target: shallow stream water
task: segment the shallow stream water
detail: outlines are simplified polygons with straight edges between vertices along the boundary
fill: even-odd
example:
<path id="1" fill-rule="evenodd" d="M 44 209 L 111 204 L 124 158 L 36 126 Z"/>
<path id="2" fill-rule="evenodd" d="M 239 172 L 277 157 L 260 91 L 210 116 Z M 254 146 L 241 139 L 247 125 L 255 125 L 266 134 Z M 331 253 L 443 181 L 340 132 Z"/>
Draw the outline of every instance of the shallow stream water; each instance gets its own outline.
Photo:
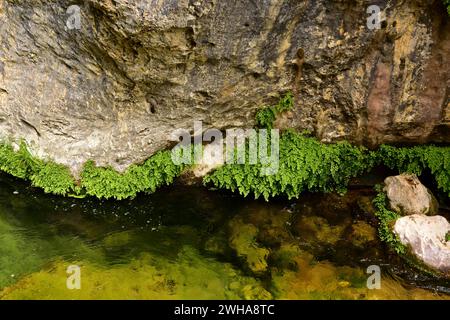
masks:
<path id="1" fill-rule="evenodd" d="M 405 262 L 389 252 L 376 236 L 376 221 L 371 213 L 370 202 L 373 195 L 371 188 L 352 190 L 343 197 L 336 195 L 305 194 L 299 200 L 256 201 L 221 192 L 209 191 L 203 188 L 172 186 L 151 195 L 141 195 L 134 200 L 120 201 L 101 201 L 94 199 L 71 199 L 47 195 L 23 182 L 5 175 L 0 175 L 0 299 L 450 299 L 450 282 L 421 274 Z M 80 266 L 81 289 L 67 289 L 68 266 Z M 380 289 L 369 289 L 367 268 L 374 265 L 381 268 Z"/>

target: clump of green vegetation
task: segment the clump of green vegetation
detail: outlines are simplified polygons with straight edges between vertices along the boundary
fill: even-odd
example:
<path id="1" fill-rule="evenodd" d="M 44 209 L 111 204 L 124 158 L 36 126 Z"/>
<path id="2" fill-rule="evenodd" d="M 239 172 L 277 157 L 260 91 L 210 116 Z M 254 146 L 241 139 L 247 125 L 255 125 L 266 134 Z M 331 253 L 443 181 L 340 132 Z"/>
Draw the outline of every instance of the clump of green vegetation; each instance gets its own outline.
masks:
<path id="1" fill-rule="evenodd" d="M 24 144 L 20 144 L 20 148 L 16 153 L 11 145 L 4 144 L 0 144 L 0 168 L 1 170 L 19 178 L 25 179 L 27 178 L 30 167 L 28 162 L 29 158 L 25 148 Z"/>
<path id="2" fill-rule="evenodd" d="M 450 233 L 449 231 L 446 235 L 445 239 L 446 241 L 450 241 Z"/>
<path id="3" fill-rule="evenodd" d="M 392 225 L 397 219 L 401 217 L 398 213 L 392 211 L 387 208 L 387 196 L 382 190 L 381 186 L 375 186 L 378 193 L 373 202 L 377 210 L 375 214 L 379 220 L 379 226 L 378 230 L 380 239 L 383 241 L 398 254 L 403 255 L 406 253 L 406 246 L 401 243 L 398 237 L 393 233 L 392 229 Z"/>
<path id="4" fill-rule="evenodd" d="M 417 146 L 409 148 L 397 148 L 392 146 L 382 145 L 378 152 L 378 157 L 383 164 L 392 169 L 396 169 L 401 172 L 413 173 L 417 175 L 421 175 L 425 169 L 429 169 L 434 177 L 439 188 L 445 192 L 450 196 L 450 147 L 439 147 L 431 145 L 427 146 Z"/>
<path id="5" fill-rule="evenodd" d="M 34 186 L 42 188 L 45 192 L 60 195 L 65 195 L 79 192 L 79 188 L 76 184 L 69 170 L 65 166 L 42 160 L 31 156 L 27 149 L 26 145 L 22 142 L 17 153 L 12 146 L 5 144 L 0 144 L 0 169 L 14 176 L 24 179 L 30 180 Z"/>
<path id="6" fill-rule="evenodd" d="M 100 198 L 115 198 L 119 200 L 135 196 L 139 192 L 153 192 L 159 187 L 163 185 L 169 185 L 182 171 L 184 167 L 173 164 L 170 151 L 161 151 L 154 155 L 141 165 L 132 165 L 123 173 L 119 173 L 112 168 L 106 168 L 96 167 L 93 161 L 87 162 L 81 175 L 81 186 L 85 189 L 87 194 L 93 196 Z"/>
<path id="7" fill-rule="evenodd" d="M 258 127 L 272 129 L 277 116 L 282 113 L 293 109 L 294 103 L 292 94 L 288 93 L 279 101 L 277 105 L 263 108 L 257 112 L 256 117 L 256 122 Z"/>
<path id="8" fill-rule="evenodd" d="M 434 176 L 439 188 L 450 195 L 450 147 L 420 146 L 409 148 L 400 148 L 384 145 L 377 151 L 370 151 L 362 147 L 353 146 L 347 142 L 340 142 L 333 144 L 324 144 L 312 137 L 308 137 L 308 133 L 297 133 L 292 130 L 288 130 L 281 135 L 280 144 L 280 160 L 278 173 L 273 175 L 262 175 L 266 168 L 261 165 L 225 165 L 204 178 L 204 183 L 231 190 L 246 196 L 252 193 L 258 198 L 262 196 L 266 199 L 280 195 L 286 195 L 290 198 L 298 197 L 303 191 L 332 192 L 344 193 L 351 178 L 368 171 L 376 165 L 383 164 L 400 172 L 407 172 L 421 175 L 425 169 L 429 169 Z M 116 172 L 112 167 L 100 168 L 92 160 L 86 163 L 81 174 L 81 181 L 75 181 L 67 167 L 32 157 L 28 151 L 26 145 L 22 142 L 17 152 L 8 144 L 0 144 L 0 169 L 17 177 L 30 180 L 34 186 L 43 188 L 46 192 L 60 195 L 81 196 L 89 195 L 101 198 L 111 198 L 122 199 L 133 197 L 139 192 L 154 192 L 159 186 L 170 184 L 183 170 L 185 166 L 174 164 L 171 158 L 171 151 L 161 151 L 140 165 L 132 165 L 123 173 Z M 293 95 L 288 93 L 275 106 L 264 108 L 257 113 L 256 120 L 259 127 L 271 129 L 278 114 L 293 109 Z"/>
<path id="9" fill-rule="evenodd" d="M 306 137 L 289 129 L 280 136 L 280 150 L 279 171 L 273 175 L 262 175 L 262 165 L 251 165 L 247 163 L 240 165 L 225 165 L 204 178 L 204 184 L 212 184 L 216 187 L 238 192 L 245 197 L 251 193 L 258 199 L 261 195 L 267 200 L 271 197 L 285 194 L 290 198 L 298 197 L 303 190 L 326 192 L 336 191 L 340 193 L 345 193 L 349 180 L 370 169 L 376 163 L 373 153 L 362 147 L 353 146 L 347 142 L 341 142 L 334 144 L 322 144 L 316 138 Z"/>
<path id="10" fill-rule="evenodd" d="M 79 194 L 80 190 L 79 186 L 76 185 L 74 179 L 71 174 L 67 167 L 54 163 L 50 162 L 46 162 L 39 160 L 34 159 L 37 164 L 38 169 L 33 169 L 30 178 L 32 182 L 33 186 L 42 188 L 46 193 L 51 193 L 59 195 Z"/>
<path id="11" fill-rule="evenodd" d="M 370 151 L 364 148 L 353 146 L 346 142 L 325 145 L 314 138 L 288 130 L 281 135 L 280 144 L 280 165 L 277 175 L 262 175 L 262 165 L 225 165 L 204 178 L 204 183 L 231 190 L 246 196 L 253 192 L 256 198 L 263 196 L 267 201 L 271 196 L 286 195 L 290 198 L 298 197 L 302 191 L 335 192 L 344 193 L 349 180 L 369 170 L 376 164 L 383 164 L 400 172 L 407 172 L 421 175 L 428 168 L 435 178 L 439 188 L 450 195 L 450 147 L 420 146 L 409 148 L 400 148 L 384 145 L 377 151 Z M 14 176 L 31 181 L 34 186 L 42 188 L 45 192 L 60 195 L 80 196 L 89 195 L 101 198 L 111 198 L 122 199 L 133 197 L 139 192 L 153 192 L 160 186 L 170 184 L 183 171 L 184 166 L 175 165 L 172 161 L 170 151 L 160 151 L 142 164 L 130 166 L 126 172 L 120 173 L 111 168 L 98 167 L 91 161 L 86 163 L 81 174 L 81 180 L 77 182 L 72 176 L 68 168 L 50 161 L 40 160 L 30 155 L 25 144 L 21 142 L 18 152 L 12 146 L 0 143 L 0 169 Z"/>
<path id="12" fill-rule="evenodd" d="M 328 145 L 321 143 L 314 138 L 308 138 L 305 133 L 299 134 L 290 130 L 282 134 L 280 141 L 280 167 L 278 173 L 272 176 L 265 176 L 261 174 L 261 166 L 255 165 L 226 165 L 204 178 L 204 183 L 238 192 L 244 196 L 253 193 L 257 199 L 262 195 L 267 201 L 270 197 L 284 194 L 291 198 L 299 196 L 302 191 L 316 191 L 325 192 L 336 191 L 343 194 L 350 179 L 369 170 L 375 166 L 383 164 L 400 172 L 408 172 L 421 175 L 424 169 L 429 169 L 434 176 L 439 187 L 450 195 L 450 147 L 420 146 L 409 148 L 400 148 L 384 145 L 377 151 L 370 151 L 364 148 L 353 146 L 346 142 L 342 142 Z M 291 110 L 294 104 L 292 95 L 289 93 L 275 106 L 264 108 L 257 113 L 256 120 L 258 127 L 271 129 L 278 114 L 285 111 Z"/>
<path id="13" fill-rule="evenodd" d="M 34 186 L 42 188 L 45 192 L 60 195 L 82 196 L 86 194 L 100 198 L 114 198 L 119 200 L 135 196 L 139 192 L 153 192 L 159 187 L 165 184 L 170 184 L 180 174 L 184 167 L 175 165 L 172 160 L 170 151 L 159 152 L 140 165 L 131 165 L 125 173 L 120 173 L 111 168 L 97 167 L 94 162 L 90 161 L 86 163 L 81 174 L 81 181 L 75 181 L 68 167 L 49 161 L 45 161 L 32 156 L 29 152 L 24 142 L 22 142 L 17 152 L 9 144 L 0 144 L 0 170 L 22 179 L 30 180 Z"/>
<path id="14" fill-rule="evenodd" d="M 447 9 L 448 14 L 450 15 L 450 0 L 443 0 L 443 2 Z"/>

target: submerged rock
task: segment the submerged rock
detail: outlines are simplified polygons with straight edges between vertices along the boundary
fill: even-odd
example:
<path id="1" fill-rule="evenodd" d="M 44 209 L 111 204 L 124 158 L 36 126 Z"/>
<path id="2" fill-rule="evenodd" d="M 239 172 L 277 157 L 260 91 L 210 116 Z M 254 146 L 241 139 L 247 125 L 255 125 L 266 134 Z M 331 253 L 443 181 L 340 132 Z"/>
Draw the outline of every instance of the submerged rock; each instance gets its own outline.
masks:
<path id="1" fill-rule="evenodd" d="M 399 218 L 394 225 L 394 231 L 399 237 L 402 243 L 410 247 L 412 252 L 418 259 L 422 261 L 428 266 L 445 273 L 450 273 L 450 241 L 447 241 L 446 236 L 450 229 L 450 224 L 443 216 L 427 216 L 418 214 Z"/>
<path id="2" fill-rule="evenodd" d="M 364 247 L 369 243 L 376 240 L 376 229 L 367 223 L 363 221 L 358 221 L 352 225 L 352 230 L 351 235 L 352 243 L 356 246 L 360 247 Z"/>
<path id="3" fill-rule="evenodd" d="M 258 234 L 258 228 L 252 224 L 246 224 L 239 218 L 235 218 L 229 222 L 230 230 L 230 234 L 229 243 L 230 247 L 234 249 L 238 257 L 240 257 L 245 263 L 245 264 L 253 273 L 258 274 L 264 273 L 268 267 L 267 259 L 270 252 L 267 248 L 262 247 L 257 243 L 256 238 Z"/>
<path id="4" fill-rule="evenodd" d="M 325 260 L 317 260 L 313 255 L 293 244 L 284 244 L 275 254 L 278 259 L 283 258 L 284 265 L 278 266 L 270 269 L 271 273 L 271 285 L 276 299 L 321 299 L 325 300 L 336 299 L 433 299 L 447 298 L 434 292 L 430 292 L 423 289 L 405 287 L 394 280 L 393 278 L 382 273 L 381 278 L 381 289 L 377 290 L 371 290 L 367 288 L 368 274 L 363 269 L 350 267 L 345 265 L 337 265 Z"/>
<path id="5" fill-rule="evenodd" d="M 403 215 L 422 214 L 433 215 L 437 213 L 439 205 L 436 199 L 433 195 L 419 180 L 416 175 L 406 174 L 402 174 L 397 176 L 392 176 L 385 179 L 385 186 L 384 190 L 387 194 L 391 209 Z"/>
<path id="6" fill-rule="evenodd" d="M 331 225 L 328 220 L 322 217 L 316 216 L 304 216 L 298 220 L 295 230 L 300 236 L 301 238 L 311 242 L 319 242 L 334 245 L 343 238 L 343 233 L 345 229 L 346 225 Z"/>
<path id="7" fill-rule="evenodd" d="M 66 270 L 73 262 L 62 260 L 56 260 L 46 267 L 23 278 L 16 284 L 6 288 L 0 289 L 0 299 L 4 300 L 15 299 L 33 300 L 38 299 L 73 299 L 78 300 L 101 299 L 106 300 L 124 299 L 141 300 L 194 299 L 271 299 L 272 295 L 265 289 L 258 280 L 244 275 L 230 264 L 203 257 L 197 250 L 189 246 L 184 246 L 173 260 L 154 253 L 143 253 L 129 261 L 124 261 L 119 264 L 108 265 L 92 263 L 87 261 L 76 263 L 81 266 L 82 282 L 82 290 L 68 290 L 66 286 L 67 275 Z"/>

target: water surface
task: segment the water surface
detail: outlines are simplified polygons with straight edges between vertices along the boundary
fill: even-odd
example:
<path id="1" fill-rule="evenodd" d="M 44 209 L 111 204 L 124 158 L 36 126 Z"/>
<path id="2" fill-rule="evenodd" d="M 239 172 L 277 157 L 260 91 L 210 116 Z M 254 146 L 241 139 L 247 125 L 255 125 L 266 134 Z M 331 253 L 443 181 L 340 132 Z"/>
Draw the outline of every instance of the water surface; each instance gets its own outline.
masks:
<path id="1" fill-rule="evenodd" d="M 277 200 L 269 203 L 247 199 L 225 193 L 209 191 L 202 188 L 173 186 L 159 191 L 152 195 L 140 195 L 137 199 L 122 201 L 101 201 L 94 199 L 70 199 L 46 195 L 23 182 L 5 175 L 0 175 L 0 298 L 5 299 L 450 299 L 450 282 L 421 274 L 386 249 L 377 239 L 375 229 L 376 221 L 370 211 L 370 200 L 373 195 L 371 188 L 350 191 L 345 197 L 307 194 L 295 201 Z M 367 289 L 367 267 L 377 264 L 382 269 L 381 290 Z M 67 268 L 72 265 L 81 266 L 81 290 L 69 290 L 66 285 Z"/>

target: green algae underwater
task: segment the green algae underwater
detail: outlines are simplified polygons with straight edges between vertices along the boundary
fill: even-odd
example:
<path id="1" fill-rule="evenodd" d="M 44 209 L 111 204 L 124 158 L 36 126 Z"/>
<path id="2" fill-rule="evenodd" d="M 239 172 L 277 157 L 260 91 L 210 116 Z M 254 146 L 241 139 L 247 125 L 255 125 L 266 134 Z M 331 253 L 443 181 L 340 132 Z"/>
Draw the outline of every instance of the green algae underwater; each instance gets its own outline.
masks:
<path id="1" fill-rule="evenodd" d="M 239 196 L 222 192 L 218 193 L 195 187 L 175 186 L 160 190 L 151 195 L 141 195 L 132 200 L 117 201 L 88 198 L 82 199 L 65 198 L 46 194 L 20 180 L 1 173 L 0 181 L 0 299 L 450 299 L 450 285 L 448 281 L 420 274 L 380 243 L 376 234 L 376 222 L 370 208 L 374 192 L 371 188 L 351 190 L 344 196 L 333 194 L 305 194 L 297 200 L 276 200 L 269 202 L 244 199 Z M 382 270 L 381 290 L 367 289 L 367 267 L 378 264 Z M 81 290 L 69 290 L 66 285 L 69 265 L 81 266 Z"/>

